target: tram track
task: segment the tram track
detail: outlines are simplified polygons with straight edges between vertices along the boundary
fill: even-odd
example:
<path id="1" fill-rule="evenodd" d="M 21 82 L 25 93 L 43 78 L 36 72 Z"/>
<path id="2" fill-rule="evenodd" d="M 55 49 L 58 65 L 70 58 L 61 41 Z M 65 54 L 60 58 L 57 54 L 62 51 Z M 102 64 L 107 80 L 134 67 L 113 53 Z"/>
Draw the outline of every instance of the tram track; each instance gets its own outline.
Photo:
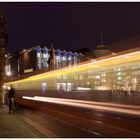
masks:
<path id="1" fill-rule="evenodd" d="M 92 137 L 140 137 L 140 133 L 139 129 L 140 121 L 139 119 L 135 120 L 131 115 L 132 121 L 131 119 L 126 119 L 127 117 L 124 118 L 124 114 L 121 113 L 120 119 L 116 119 L 118 118 L 118 114 L 114 114 L 116 115 L 103 111 L 105 110 L 99 110 L 95 109 L 93 110 L 89 109 L 85 109 L 78 107 L 72 107 L 65 105 L 58 105 L 58 104 L 35 101 L 28 100 L 24 99 L 17 100 L 18 103 L 35 109 L 43 113 L 48 114 L 53 117 L 68 123 L 77 126 L 95 134 L 93 135 L 89 135 Z"/>

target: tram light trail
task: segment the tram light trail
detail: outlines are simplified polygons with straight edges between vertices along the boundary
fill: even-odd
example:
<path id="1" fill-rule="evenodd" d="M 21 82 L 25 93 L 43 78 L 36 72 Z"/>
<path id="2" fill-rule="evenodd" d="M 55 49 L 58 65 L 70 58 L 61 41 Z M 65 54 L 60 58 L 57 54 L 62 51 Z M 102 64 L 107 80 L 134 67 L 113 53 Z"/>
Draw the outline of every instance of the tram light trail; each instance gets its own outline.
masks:
<path id="1" fill-rule="evenodd" d="M 109 111 L 114 112 L 127 114 L 136 115 L 140 115 L 140 107 L 128 105 L 129 106 L 125 105 L 120 105 L 108 103 L 100 103 L 96 102 L 84 101 L 80 100 L 82 101 L 77 100 L 65 99 L 54 98 L 46 97 L 41 97 L 37 96 L 33 97 L 23 96 L 23 99 L 38 101 L 43 102 L 53 103 L 65 105 L 77 107 L 80 107 L 90 109 L 96 109 L 105 111 Z"/>
<path id="2" fill-rule="evenodd" d="M 133 51 L 135 52 L 130 52 L 125 54 L 121 54 L 114 56 L 112 56 L 108 58 L 101 59 L 97 60 L 99 59 L 93 61 L 93 60 L 82 63 L 81 64 L 69 67 L 65 67 L 57 70 L 47 72 L 33 76 L 31 76 L 27 78 L 20 80 L 9 82 L 4 83 L 7 85 L 9 84 L 24 83 L 32 81 L 36 81 L 44 79 L 56 77 L 58 74 L 62 75 L 67 74 L 78 73 L 84 71 L 92 70 L 102 66 L 103 67 L 105 67 L 110 66 L 115 64 L 115 65 L 123 63 L 126 63 L 134 61 L 140 60 L 140 51 Z"/>
<path id="3" fill-rule="evenodd" d="M 117 104 L 113 103 L 98 102 L 92 101 L 79 100 L 71 99 L 66 99 L 58 98 L 46 97 L 38 96 L 34 96 L 34 98 L 36 98 L 41 99 L 39 98 L 44 99 L 56 100 L 63 101 L 76 102 L 81 103 L 85 103 L 89 104 L 93 105 L 91 104 L 96 105 L 109 106 L 126 108 L 135 109 L 140 110 L 140 106 L 130 105 Z"/>

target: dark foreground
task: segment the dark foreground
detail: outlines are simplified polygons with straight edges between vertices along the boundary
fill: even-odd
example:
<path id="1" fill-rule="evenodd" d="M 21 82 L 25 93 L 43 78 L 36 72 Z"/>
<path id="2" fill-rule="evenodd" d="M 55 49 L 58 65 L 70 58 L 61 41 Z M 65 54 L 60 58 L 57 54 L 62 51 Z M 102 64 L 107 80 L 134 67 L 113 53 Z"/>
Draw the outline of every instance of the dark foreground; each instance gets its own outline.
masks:
<path id="1" fill-rule="evenodd" d="M 8 106 L 0 106 L 0 138 L 48 138 L 46 137 L 53 138 L 140 138 L 140 128 L 139 130 L 140 122 L 140 107 L 139 102 L 140 96 L 139 95 L 135 96 L 118 96 L 114 96 L 107 98 L 103 98 L 105 96 L 101 96 L 102 98 L 96 98 L 99 99 L 104 99 L 106 103 L 100 102 L 96 100 L 87 102 L 86 100 L 82 100 L 59 98 L 48 98 L 47 102 L 20 98 L 16 98 L 17 105 L 16 109 L 16 113 L 13 115 L 8 113 Z M 120 103 L 124 101 L 127 103 L 125 104 Z M 106 99 L 112 99 L 110 101 Z"/>
<path id="2" fill-rule="evenodd" d="M 68 105 L 64 105 L 56 103 L 41 102 L 37 101 L 25 100 L 26 99 L 22 100 L 18 100 L 18 104 L 23 105 L 19 107 L 21 115 L 27 117 L 34 122 L 36 122 L 41 126 L 42 126 L 55 134 L 56 137 L 69 138 L 93 138 L 97 137 L 118 138 L 140 138 L 140 128 L 139 130 L 140 122 L 140 110 L 139 106 L 136 106 L 136 108 L 123 107 L 117 107 L 109 105 L 101 105 L 97 106 L 97 105 L 92 104 L 94 109 L 86 107 L 80 107 Z M 122 109 L 126 111 L 124 112 L 128 112 L 129 113 L 118 112 Z M 111 109 L 110 111 L 105 109 L 101 109 L 105 107 Z M 113 110 L 119 110 L 116 112 Z"/>
<path id="3" fill-rule="evenodd" d="M 23 120 L 17 113 L 13 114 L 15 115 L 11 114 L 9 116 L 8 112 L 8 110 L 7 106 L 0 106 L 0 138 L 43 138 L 47 137 L 47 136 L 41 133 L 36 129 L 34 128 L 30 125 L 24 121 Z"/>

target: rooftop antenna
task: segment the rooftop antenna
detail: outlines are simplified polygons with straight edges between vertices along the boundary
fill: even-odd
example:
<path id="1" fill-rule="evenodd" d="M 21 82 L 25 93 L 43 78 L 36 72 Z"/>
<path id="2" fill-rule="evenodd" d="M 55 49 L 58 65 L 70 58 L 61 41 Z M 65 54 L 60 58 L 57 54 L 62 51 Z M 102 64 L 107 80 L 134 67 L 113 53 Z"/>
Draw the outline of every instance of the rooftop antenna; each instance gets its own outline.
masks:
<path id="1" fill-rule="evenodd" d="M 103 35 L 101 31 L 100 36 L 100 41 L 99 45 L 95 46 L 99 49 L 100 48 L 103 48 L 104 47 L 103 42 Z"/>
<path id="2" fill-rule="evenodd" d="M 101 41 L 100 39 L 102 45 L 103 43 L 103 35 L 101 31 L 101 39 L 100 37 Z"/>

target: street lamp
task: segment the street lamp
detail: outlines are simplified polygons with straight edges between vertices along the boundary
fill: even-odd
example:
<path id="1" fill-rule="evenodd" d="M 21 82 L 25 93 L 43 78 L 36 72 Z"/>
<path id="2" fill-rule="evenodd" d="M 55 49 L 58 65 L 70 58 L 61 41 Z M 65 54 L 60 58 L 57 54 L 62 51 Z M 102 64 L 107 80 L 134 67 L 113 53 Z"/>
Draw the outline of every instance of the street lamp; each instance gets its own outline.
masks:
<path id="1" fill-rule="evenodd" d="M 11 72 L 9 70 L 6 74 L 7 76 L 11 76 Z"/>

